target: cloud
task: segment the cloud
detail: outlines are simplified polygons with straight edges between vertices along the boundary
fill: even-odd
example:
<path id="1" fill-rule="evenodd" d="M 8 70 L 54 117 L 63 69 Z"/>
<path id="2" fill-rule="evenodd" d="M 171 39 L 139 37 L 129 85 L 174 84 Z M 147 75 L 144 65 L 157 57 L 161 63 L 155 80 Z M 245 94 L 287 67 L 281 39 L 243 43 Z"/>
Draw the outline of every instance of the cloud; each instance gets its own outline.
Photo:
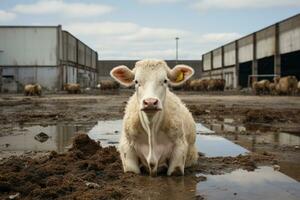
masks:
<path id="1" fill-rule="evenodd" d="M 14 13 L 1 10 L 0 11 L 0 22 L 5 22 L 14 20 L 16 18 L 16 14 L 14 14 Z"/>
<path id="2" fill-rule="evenodd" d="M 183 0 L 136 0 L 140 3 L 147 4 L 154 4 L 169 3 L 176 3 L 181 1 Z"/>
<path id="3" fill-rule="evenodd" d="M 79 34 L 88 36 L 88 35 L 92 36 L 93 35 L 101 36 L 106 35 L 120 35 L 119 39 L 126 41 L 142 41 L 149 40 L 153 41 L 157 40 L 174 39 L 175 37 L 187 35 L 188 32 L 181 30 L 177 29 L 159 28 L 155 28 L 143 27 L 138 25 L 134 23 L 126 22 L 92 22 L 90 23 L 86 22 L 82 22 L 78 23 L 71 23 L 66 25 L 65 28 L 70 31 Z"/>
<path id="4" fill-rule="evenodd" d="M 175 59 L 175 37 L 180 37 L 179 44 L 179 59 L 201 59 L 201 55 L 217 46 L 238 38 L 241 35 L 237 33 L 208 33 L 202 34 L 190 32 L 185 30 L 156 27 L 147 27 L 137 24 L 129 22 L 81 22 L 79 23 L 69 23 L 62 28 L 72 33 L 83 41 L 89 41 L 92 43 L 86 43 L 98 51 L 100 59 L 140 59 L 147 58 L 170 59 Z"/>
<path id="5" fill-rule="evenodd" d="M 106 14 L 111 12 L 114 8 L 110 6 L 106 5 L 89 3 L 69 3 L 65 2 L 62 0 L 41 0 L 31 4 L 18 4 L 14 6 L 13 11 L 19 13 L 24 14 L 35 15 L 39 15 L 56 14 L 64 16 L 71 18 L 80 18 L 96 16 Z"/>
<path id="6" fill-rule="evenodd" d="M 64 28 L 66 29 L 71 31 L 69 32 L 74 32 L 81 35 L 89 36 L 93 36 L 98 35 L 98 36 L 109 35 L 122 35 L 135 32 L 138 31 L 138 27 L 136 24 L 127 22 L 93 22 L 89 23 L 85 22 L 77 22 L 79 23 L 75 23 L 67 24 Z"/>
<path id="7" fill-rule="evenodd" d="M 188 32 L 181 30 L 175 29 L 157 28 L 140 27 L 140 29 L 136 32 L 134 34 L 128 35 L 123 37 L 124 40 L 135 41 L 140 41 L 151 40 L 149 41 L 158 40 L 170 40 L 175 38 L 176 37 L 181 37 L 188 34 Z"/>
<path id="8" fill-rule="evenodd" d="M 214 9 L 223 9 L 221 10 L 228 9 L 239 9 L 260 8 L 281 7 L 299 7 L 300 5 L 300 1 L 298 0 L 198 0 L 191 6 L 201 11 L 204 11 Z"/>

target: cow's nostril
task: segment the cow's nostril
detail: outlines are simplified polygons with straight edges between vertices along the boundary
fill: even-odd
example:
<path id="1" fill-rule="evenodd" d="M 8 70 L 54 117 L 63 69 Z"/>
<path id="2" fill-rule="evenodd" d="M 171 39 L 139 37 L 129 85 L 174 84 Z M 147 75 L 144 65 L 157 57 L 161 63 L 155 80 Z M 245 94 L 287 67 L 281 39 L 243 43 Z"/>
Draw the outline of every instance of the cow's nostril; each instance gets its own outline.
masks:
<path id="1" fill-rule="evenodd" d="M 158 101 L 156 98 L 153 103 L 153 105 L 157 105 Z"/>
<path id="2" fill-rule="evenodd" d="M 148 105 L 148 102 L 145 100 L 143 100 L 143 104 L 146 105 Z"/>
<path id="3" fill-rule="evenodd" d="M 153 163 L 148 164 L 150 165 L 150 169 L 153 170 L 155 168 L 155 164 Z"/>

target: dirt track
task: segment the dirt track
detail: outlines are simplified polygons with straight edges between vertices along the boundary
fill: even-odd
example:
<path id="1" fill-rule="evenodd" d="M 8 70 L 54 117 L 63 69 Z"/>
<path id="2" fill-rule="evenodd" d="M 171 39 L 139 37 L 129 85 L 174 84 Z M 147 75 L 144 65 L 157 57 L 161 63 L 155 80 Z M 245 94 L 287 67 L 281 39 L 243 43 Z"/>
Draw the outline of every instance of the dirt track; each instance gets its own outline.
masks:
<path id="1" fill-rule="evenodd" d="M 133 91 L 117 92 L 107 95 L 106 93 L 98 95 L 49 95 L 42 97 L 25 97 L 21 95 L 0 95 L 0 105 L 2 112 L 0 116 L 0 126 L 18 123 L 34 123 L 38 124 L 49 123 L 55 123 L 58 121 L 77 123 L 88 123 L 95 122 L 102 119 L 109 119 L 122 118 L 124 107 L 128 98 L 132 93 Z M 197 120 L 221 119 L 226 117 L 233 118 L 241 122 L 266 123 L 273 123 L 282 122 L 286 124 L 287 121 L 291 125 L 300 123 L 300 97 L 272 96 L 256 96 L 234 95 L 227 96 L 225 95 L 200 95 L 193 93 L 183 93 L 181 92 L 177 94 L 187 105 Z"/>

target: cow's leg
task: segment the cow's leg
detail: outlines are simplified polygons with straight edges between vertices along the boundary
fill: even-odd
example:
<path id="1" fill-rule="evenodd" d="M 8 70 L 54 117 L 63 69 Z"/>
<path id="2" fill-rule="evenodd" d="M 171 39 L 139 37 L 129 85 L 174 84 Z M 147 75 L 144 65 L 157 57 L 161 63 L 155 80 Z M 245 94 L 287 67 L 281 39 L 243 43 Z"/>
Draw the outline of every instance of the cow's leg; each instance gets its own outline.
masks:
<path id="1" fill-rule="evenodd" d="M 135 150 L 131 147 L 126 139 L 124 139 L 120 141 L 120 153 L 123 166 L 124 172 L 133 172 L 137 174 L 140 174 L 139 161 L 138 157 Z"/>
<path id="2" fill-rule="evenodd" d="M 184 175 L 184 170 L 186 158 L 188 148 L 186 143 L 182 140 L 178 140 L 180 141 L 177 141 L 173 150 L 171 157 L 169 161 L 169 165 L 167 173 L 168 177 L 169 176 L 175 173 L 177 174 L 178 172 L 182 175 Z"/>

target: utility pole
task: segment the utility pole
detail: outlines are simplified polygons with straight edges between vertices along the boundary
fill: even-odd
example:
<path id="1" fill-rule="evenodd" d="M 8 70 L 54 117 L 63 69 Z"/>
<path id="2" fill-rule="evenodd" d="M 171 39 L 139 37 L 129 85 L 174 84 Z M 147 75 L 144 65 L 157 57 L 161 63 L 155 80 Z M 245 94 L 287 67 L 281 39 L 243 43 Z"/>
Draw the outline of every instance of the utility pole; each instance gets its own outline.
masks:
<path id="1" fill-rule="evenodd" d="M 175 38 L 176 42 L 176 64 L 178 64 L 178 43 L 179 37 L 177 37 Z"/>

